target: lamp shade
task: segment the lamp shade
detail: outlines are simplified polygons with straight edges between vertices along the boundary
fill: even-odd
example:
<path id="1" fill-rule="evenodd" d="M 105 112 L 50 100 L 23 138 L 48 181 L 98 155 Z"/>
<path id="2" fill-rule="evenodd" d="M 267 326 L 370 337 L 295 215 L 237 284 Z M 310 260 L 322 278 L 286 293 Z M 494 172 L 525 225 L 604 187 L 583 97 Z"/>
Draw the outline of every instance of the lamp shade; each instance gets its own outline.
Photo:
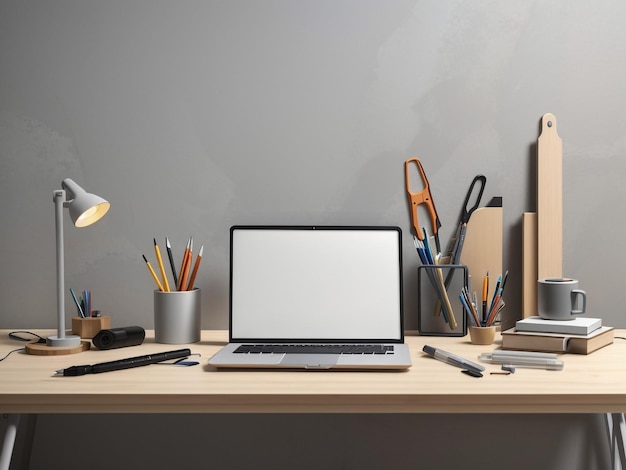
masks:
<path id="1" fill-rule="evenodd" d="M 67 192 L 69 197 L 67 204 L 69 211 L 70 218 L 76 227 L 83 227 L 88 226 L 94 223 L 104 216 L 108 211 L 110 207 L 110 203 L 104 199 L 94 194 L 88 193 L 71 179 L 67 178 L 62 182 L 62 186 Z"/>

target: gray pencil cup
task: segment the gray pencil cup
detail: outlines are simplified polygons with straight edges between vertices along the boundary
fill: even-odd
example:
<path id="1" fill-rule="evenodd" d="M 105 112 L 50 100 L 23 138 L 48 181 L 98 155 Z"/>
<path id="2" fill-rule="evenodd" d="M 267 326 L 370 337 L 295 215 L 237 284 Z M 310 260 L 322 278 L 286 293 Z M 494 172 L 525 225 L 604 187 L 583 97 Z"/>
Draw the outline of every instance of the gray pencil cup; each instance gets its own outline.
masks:
<path id="1" fill-rule="evenodd" d="M 200 341 L 201 321 L 201 290 L 196 288 L 190 291 L 179 291 L 163 292 L 158 290 L 154 290 L 154 315 L 155 339 L 157 343 L 178 344 L 194 343 Z"/>
<path id="2" fill-rule="evenodd" d="M 419 296 L 418 309 L 418 330 L 421 335 L 444 336 L 467 336 L 467 327 L 466 316 L 459 298 L 462 288 L 468 284 L 468 271 L 466 265 L 423 265 L 418 267 L 418 292 Z M 451 316 L 455 321 L 449 321 Z"/>

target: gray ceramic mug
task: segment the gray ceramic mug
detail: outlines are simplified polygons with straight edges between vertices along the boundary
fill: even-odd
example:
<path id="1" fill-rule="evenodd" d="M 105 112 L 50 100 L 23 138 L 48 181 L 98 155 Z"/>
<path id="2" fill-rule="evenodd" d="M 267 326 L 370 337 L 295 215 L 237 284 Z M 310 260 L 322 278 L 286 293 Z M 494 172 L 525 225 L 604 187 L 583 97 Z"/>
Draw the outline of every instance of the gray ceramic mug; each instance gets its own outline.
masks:
<path id="1" fill-rule="evenodd" d="M 586 295 L 585 291 L 578 289 L 578 281 L 570 278 L 546 278 L 538 280 L 537 291 L 538 314 L 541 318 L 551 320 L 573 320 L 576 315 L 584 314 L 586 309 Z"/>

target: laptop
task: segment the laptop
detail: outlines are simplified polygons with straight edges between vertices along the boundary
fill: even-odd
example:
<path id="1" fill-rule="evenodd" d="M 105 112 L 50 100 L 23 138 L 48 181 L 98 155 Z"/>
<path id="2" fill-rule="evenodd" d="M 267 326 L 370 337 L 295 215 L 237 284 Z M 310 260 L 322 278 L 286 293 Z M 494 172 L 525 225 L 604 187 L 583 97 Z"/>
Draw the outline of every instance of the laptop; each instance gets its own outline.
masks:
<path id="1" fill-rule="evenodd" d="M 400 227 L 304 226 L 239 226 L 230 227 L 230 298 L 229 343 L 209 360 L 209 364 L 219 368 L 355 369 L 405 369 L 411 366 L 409 350 L 404 341 L 402 306 L 402 233 Z"/>

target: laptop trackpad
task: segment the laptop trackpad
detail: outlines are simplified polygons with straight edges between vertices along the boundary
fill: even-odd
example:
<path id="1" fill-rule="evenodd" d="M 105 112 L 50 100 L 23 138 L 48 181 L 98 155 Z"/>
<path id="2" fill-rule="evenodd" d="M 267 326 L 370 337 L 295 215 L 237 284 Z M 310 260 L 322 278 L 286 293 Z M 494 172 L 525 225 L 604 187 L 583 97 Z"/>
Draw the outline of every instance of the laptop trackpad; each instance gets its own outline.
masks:
<path id="1" fill-rule="evenodd" d="M 289 366 L 310 368 L 313 369 L 326 369 L 334 366 L 337 362 L 339 355 L 335 354 L 287 354 L 286 353 L 280 364 Z"/>

